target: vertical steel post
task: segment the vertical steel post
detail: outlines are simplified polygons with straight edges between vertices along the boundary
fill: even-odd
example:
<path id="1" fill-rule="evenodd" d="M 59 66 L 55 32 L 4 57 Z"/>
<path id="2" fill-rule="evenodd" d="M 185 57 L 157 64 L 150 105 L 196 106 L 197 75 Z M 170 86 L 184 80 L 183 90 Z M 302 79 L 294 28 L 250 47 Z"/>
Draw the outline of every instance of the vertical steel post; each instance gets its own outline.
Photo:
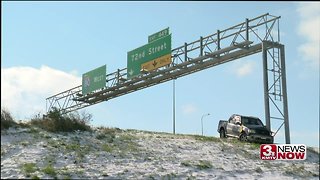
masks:
<path id="1" fill-rule="evenodd" d="M 250 19 L 246 18 L 246 41 L 249 41 L 249 20 Z"/>
<path id="2" fill-rule="evenodd" d="M 184 53 L 185 57 L 184 56 L 185 60 L 186 62 L 187 60 L 187 43 L 184 44 L 184 49 L 185 55 Z"/>
<path id="3" fill-rule="evenodd" d="M 117 69 L 117 85 L 119 85 L 120 79 L 120 69 Z"/>
<path id="4" fill-rule="evenodd" d="M 209 116 L 211 114 L 209 113 L 205 114 L 201 117 L 201 131 L 202 133 L 201 133 L 203 137 L 203 118 L 206 116 Z"/>
<path id="5" fill-rule="evenodd" d="M 265 112 L 265 116 L 266 126 L 268 130 L 271 130 L 270 117 L 269 97 L 268 88 L 269 90 L 268 83 L 268 72 L 267 51 L 265 42 L 262 42 L 262 51 L 263 69 L 263 78 L 264 90 L 264 94 Z"/>
<path id="6" fill-rule="evenodd" d="M 200 40 L 200 56 L 203 56 L 203 37 L 201 35 Z"/>
<path id="7" fill-rule="evenodd" d="M 277 20 L 278 28 L 278 33 L 277 31 L 278 37 L 277 42 L 280 42 L 280 29 L 279 25 L 280 27 L 279 20 Z"/>
<path id="8" fill-rule="evenodd" d="M 175 79 L 173 79 L 173 134 L 175 134 Z"/>
<path id="9" fill-rule="evenodd" d="M 220 32 L 221 31 L 217 30 L 217 50 L 220 50 L 221 49 L 220 44 Z"/>
<path id="10" fill-rule="evenodd" d="M 281 72 L 283 96 L 283 108 L 284 118 L 285 134 L 285 138 L 286 144 L 290 144 L 290 139 L 289 122 L 288 108 L 287 95 L 286 77 L 285 59 L 285 54 L 284 45 L 281 45 L 280 47 L 281 59 L 280 57 L 281 65 Z"/>

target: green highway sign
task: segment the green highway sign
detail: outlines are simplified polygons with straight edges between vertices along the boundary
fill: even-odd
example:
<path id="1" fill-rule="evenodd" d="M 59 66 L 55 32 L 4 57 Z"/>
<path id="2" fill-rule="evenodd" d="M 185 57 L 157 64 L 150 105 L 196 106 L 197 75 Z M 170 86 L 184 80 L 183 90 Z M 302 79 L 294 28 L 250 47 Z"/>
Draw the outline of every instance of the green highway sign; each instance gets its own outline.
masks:
<path id="1" fill-rule="evenodd" d="M 165 29 L 153 34 L 149 36 L 148 37 L 148 43 L 150 43 L 159 39 L 168 35 L 169 35 L 169 27 Z"/>
<path id="2" fill-rule="evenodd" d="M 100 67 L 86 73 L 82 75 L 82 94 L 85 95 L 91 92 L 105 87 L 106 85 L 106 65 L 104 65 Z"/>
<path id="3" fill-rule="evenodd" d="M 141 66 L 142 64 L 168 54 L 171 54 L 171 34 L 166 36 L 147 44 L 141 47 L 135 49 L 127 53 L 127 78 L 131 78 L 136 76 L 140 74 Z"/>

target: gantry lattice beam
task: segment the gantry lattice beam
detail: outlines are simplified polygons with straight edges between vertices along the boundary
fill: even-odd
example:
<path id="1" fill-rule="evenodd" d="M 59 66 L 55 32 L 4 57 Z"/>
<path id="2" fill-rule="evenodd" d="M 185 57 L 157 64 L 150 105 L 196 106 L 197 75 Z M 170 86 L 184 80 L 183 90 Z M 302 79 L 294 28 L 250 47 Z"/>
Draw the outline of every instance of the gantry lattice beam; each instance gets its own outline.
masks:
<path id="1" fill-rule="evenodd" d="M 286 135 L 286 142 L 290 143 L 288 123 L 287 102 L 284 57 L 284 46 L 280 44 L 279 21 L 280 17 L 274 16 L 267 13 L 252 19 L 247 19 L 243 22 L 229 28 L 222 30 L 218 30 L 213 34 L 203 37 L 202 36 L 197 40 L 193 42 L 185 44 L 172 50 L 172 63 L 169 65 L 150 72 L 144 72 L 140 75 L 131 79 L 126 79 L 127 68 L 119 69 L 112 73 L 108 74 L 106 79 L 107 85 L 105 88 L 97 90 L 84 96 L 81 93 L 81 85 L 47 98 L 47 112 L 55 107 L 63 113 L 67 113 L 130 93 L 142 89 L 174 79 L 231 61 L 257 53 L 262 52 L 265 72 L 264 73 L 264 85 L 265 103 L 266 125 L 271 130 L 270 121 L 271 117 L 284 120 Z M 272 103 L 270 104 L 280 111 L 281 117 L 276 117 L 269 115 L 274 112 L 271 110 L 269 101 L 273 102 L 282 100 L 283 104 Z M 272 62 L 272 69 L 267 63 Z M 270 57 L 272 61 L 268 61 L 268 53 Z M 268 72 L 272 72 L 272 79 L 270 76 Z"/>

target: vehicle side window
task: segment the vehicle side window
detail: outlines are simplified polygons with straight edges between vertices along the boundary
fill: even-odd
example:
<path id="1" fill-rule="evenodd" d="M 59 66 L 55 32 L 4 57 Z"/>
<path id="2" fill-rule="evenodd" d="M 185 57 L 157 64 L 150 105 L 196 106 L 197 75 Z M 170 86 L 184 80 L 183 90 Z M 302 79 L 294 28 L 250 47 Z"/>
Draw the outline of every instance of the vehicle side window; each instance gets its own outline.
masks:
<path id="1" fill-rule="evenodd" d="M 234 124 L 239 125 L 241 125 L 241 117 L 239 116 L 234 116 L 233 120 L 234 122 Z"/>
<path id="2" fill-rule="evenodd" d="M 235 124 L 234 119 L 230 118 L 229 121 L 229 123 Z"/>
<path id="3" fill-rule="evenodd" d="M 233 117 L 234 116 L 231 116 L 228 121 L 230 123 L 234 124 Z"/>
<path id="4" fill-rule="evenodd" d="M 246 125 L 250 125 L 251 124 L 250 120 L 249 120 L 245 118 L 243 118 L 242 121 L 242 123 Z"/>

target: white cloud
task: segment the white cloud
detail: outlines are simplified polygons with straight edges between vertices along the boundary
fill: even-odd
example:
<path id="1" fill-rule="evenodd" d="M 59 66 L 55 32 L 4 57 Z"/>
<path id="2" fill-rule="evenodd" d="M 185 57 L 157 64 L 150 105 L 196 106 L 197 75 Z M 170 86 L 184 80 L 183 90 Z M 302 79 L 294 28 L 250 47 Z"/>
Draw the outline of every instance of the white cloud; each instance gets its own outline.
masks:
<path id="1" fill-rule="evenodd" d="M 304 40 L 303 44 L 302 44 L 298 47 L 298 51 L 302 54 L 303 60 L 306 63 L 307 67 L 311 67 L 311 68 L 319 70 L 320 60 L 319 53 L 320 55 L 319 49 L 320 51 L 320 3 L 318 2 L 309 2 L 307 3 L 299 3 L 297 10 L 300 20 L 298 27 L 298 33 Z"/>
<path id="2" fill-rule="evenodd" d="M 46 106 L 46 98 L 55 94 L 71 88 L 81 84 L 81 78 L 74 75 L 76 72 L 68 73 L 54 69 L 47 66 L 43 66 L 39 69 L 31 67 L 21 67 L 1 68 L 1 106 L 7 108 L 16 117 L 20 119 L 29 118 L 39 112 L 44 113 Z"/>
<path id="3" fill-rule="evenodd" d="M 182 106 L 182 110 L 183 114 L 188 115 L 195 113 L 197 111 L 197 107 L 195 105 L 191 104 L 186 104 Z"/>
<path id="4" fill-rule="evenodd" d="M 245 61 L 242 60 L 234 62 L 229 70 L 230 71 L 234 74 L 236 74 L 237 77 L 242 77 L 250 75 L 253 71 L 256 65 L 256 63 L 252 61 Z"/>

